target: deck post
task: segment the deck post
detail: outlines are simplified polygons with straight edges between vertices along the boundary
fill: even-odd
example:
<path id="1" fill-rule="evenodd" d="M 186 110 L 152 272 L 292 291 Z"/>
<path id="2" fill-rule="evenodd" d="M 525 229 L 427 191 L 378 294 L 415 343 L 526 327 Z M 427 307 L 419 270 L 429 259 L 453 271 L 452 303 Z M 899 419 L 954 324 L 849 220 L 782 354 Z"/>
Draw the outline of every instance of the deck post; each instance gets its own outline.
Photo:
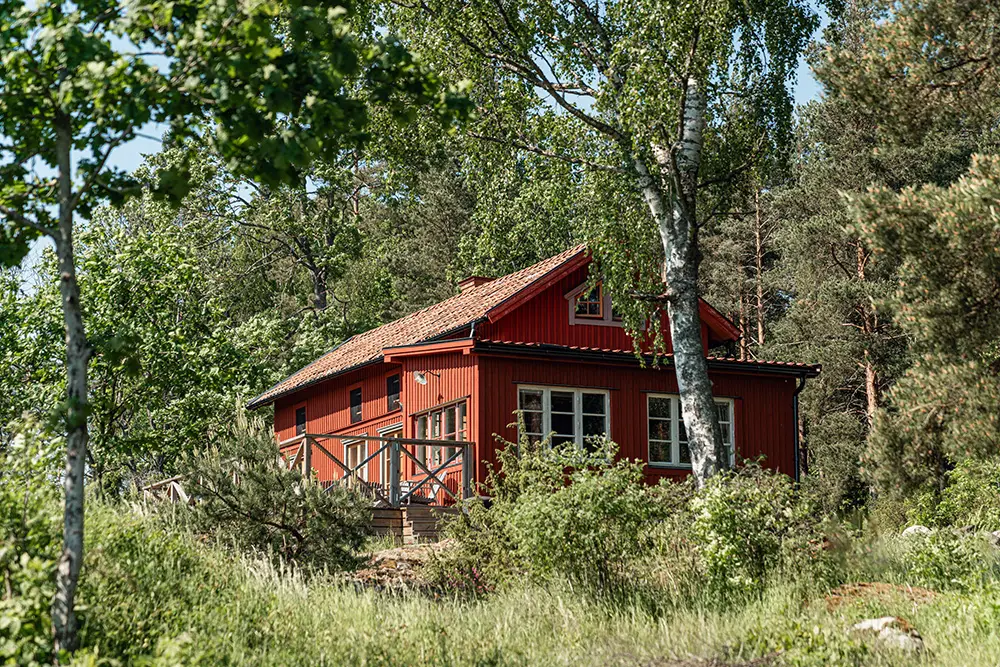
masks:
<path id="1" fill-rule="evenodd" d="M 400 444 L 397 438 L 392 438 L 389 447 L 390 456 L 389 485 L 389 495 L 390 505 L 394 508 L 398 508 L 400 504 Z"/>
<path id="2" fill-rule="evenodd" d="M 464 444 L 462 452 L 462 496 L 463 500 L 469 500 L 472 496 L 472 483 L 474 455 L 472 454 L 473 446 L 470 444 Z"/>
<path id="3" fill-rule="evenodd" d="M 307 482 L 311 477 L 311 448 L 310 444 L 311 438 L 304 436 L 302 445 L 303 449 L 302 466 L 302 475 Z"/>

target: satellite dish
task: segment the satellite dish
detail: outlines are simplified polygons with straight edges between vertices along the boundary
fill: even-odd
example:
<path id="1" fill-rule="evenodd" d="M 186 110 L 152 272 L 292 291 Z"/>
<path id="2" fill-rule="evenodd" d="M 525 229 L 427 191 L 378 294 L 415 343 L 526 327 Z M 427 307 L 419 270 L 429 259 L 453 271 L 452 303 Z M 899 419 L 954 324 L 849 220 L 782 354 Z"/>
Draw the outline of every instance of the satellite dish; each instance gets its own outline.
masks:
<path id="1" fill-rule="evenodd" d="M 415 382 L 421 385 L 426 385 L 428 381 L 426 374 L 420 371 L 413 371 L 413 378 Z"/>

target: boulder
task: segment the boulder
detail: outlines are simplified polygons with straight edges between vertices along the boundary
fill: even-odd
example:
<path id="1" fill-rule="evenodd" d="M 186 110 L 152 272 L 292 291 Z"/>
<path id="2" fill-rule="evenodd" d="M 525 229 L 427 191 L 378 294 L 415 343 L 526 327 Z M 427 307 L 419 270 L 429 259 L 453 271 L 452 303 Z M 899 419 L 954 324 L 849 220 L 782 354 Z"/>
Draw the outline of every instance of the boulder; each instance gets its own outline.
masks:
<path id="1" fill-rule="evenodd" d="M 903 619 L 891 616 L 867 619 L 856 624 L 852 627 L 853 631 L 875 636 L 876 643 L 887 648 L 896 649 L 908 652 L 917 653 L 922 652 L 924 648 L 924 642 L 918 632 Z"/>
<path id="2" fill-rule="evenodd" d="M 995 548 L 1000 548 L 1000 530 L 996 531 L 992 531 L 988 536 L 989 541 L 991 545 Z"/>
<path id="3" fill-rule="evenodd" d="M 917 524 L 919 525 L 912 525 L 903 530 L 902 534 L 903 537 L 919 536 L 925 536 L 931 534 L 931 529 L 925 526 Z"/>

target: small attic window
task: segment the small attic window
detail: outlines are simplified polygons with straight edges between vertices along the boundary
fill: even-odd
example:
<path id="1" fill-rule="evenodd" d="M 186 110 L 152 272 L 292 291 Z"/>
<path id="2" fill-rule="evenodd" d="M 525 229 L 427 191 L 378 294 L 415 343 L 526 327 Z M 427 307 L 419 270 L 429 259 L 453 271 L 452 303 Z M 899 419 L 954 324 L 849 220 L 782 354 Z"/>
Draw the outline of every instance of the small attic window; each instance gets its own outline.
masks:
<path id="1" fill-rule="evenodd" d="M 620 312 L 614 308 L 610 294 L 604 290 L 601 281 L 595 284 L 585 283 L 578 286 L 564 295 L 568 302 L 569 310 L 569 325 L 587 325 L 624 327 Z"/>
<path id="2" fill-rule="evenodd" d="M 576 306 L 575 313 L 577 317 L 599 319 L 603 319 L 604 315 L 604 297 L 602 285 L 599 283 L 590 290 L 580 294 L 576 300 Z"/>

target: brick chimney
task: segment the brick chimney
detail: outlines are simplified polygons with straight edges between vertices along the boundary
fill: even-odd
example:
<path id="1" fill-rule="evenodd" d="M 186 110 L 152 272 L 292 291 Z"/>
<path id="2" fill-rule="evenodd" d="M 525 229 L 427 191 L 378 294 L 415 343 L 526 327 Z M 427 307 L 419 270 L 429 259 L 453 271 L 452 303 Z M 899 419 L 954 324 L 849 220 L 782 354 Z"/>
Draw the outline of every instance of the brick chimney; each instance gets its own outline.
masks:
<path id="1" fill-rule="evenodd" d="M 470 288 L 476 287 L 494 280 L 492 277 L 476 276 L 469 276 L 460 281 L 458 285 L 460 292 L 463 292 Z"/>

